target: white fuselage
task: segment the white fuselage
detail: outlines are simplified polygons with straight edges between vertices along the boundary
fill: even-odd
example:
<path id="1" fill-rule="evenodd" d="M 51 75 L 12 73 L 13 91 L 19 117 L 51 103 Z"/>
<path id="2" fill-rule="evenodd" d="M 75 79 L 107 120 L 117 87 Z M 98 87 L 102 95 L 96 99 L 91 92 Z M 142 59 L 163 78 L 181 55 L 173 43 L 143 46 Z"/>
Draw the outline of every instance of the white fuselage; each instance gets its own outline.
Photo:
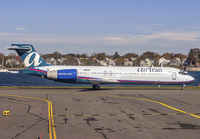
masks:
<path id="1" fill-rule="evenodd" d="M 77 71 L 77 79 L 76 83 L 86 83 L 97 84 L 116 83 L 137 84 L 186 84 L 194 82 L 194 78 L 188 75 L 186 75 L 182 74 L 180 70 L 175 68 L 161 67 L 127 67 L 99 66 L 46 66 L 42 67 L 37 67 L 36 69 L 45 71 L 49 72 L 50 71 L 68 69 L 76 69 Z"/>

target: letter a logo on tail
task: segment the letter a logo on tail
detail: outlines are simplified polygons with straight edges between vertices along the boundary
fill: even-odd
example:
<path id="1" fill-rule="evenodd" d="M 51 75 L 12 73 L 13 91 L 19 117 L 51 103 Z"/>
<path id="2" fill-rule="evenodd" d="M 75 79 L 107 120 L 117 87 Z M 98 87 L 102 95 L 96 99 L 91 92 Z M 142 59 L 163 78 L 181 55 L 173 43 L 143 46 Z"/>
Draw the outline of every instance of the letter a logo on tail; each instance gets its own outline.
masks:
<path id="1" fill-rule="evenodd" d="M 35 50 L 33 46 L 29 44 L 10 44 L 14 47 L 8 48 L 8 50 L 15 50 L 19 55 L 24 62 L 26 67 L 30 68 L 37 67 L 46 66 L 50 66 L 50 64 L 49 64 L 44 60 L 42 58 Z"/>
<path id="2" fill-rule="evenodd" d="M 28 54 L 25 59 L 24 62 L 27 67 L 30 67 L 34 62 L 34 65 L 35 67 L 39 66 L 42 62 L 42 60 L 40 60 L 40 55 L 38 53 L 34 52 L 33 52 L 29 54 Z M 33 57 L 32 63 L 31 61 L 30 63 L 31 59 L 30 61 L 31 57 Z"/>

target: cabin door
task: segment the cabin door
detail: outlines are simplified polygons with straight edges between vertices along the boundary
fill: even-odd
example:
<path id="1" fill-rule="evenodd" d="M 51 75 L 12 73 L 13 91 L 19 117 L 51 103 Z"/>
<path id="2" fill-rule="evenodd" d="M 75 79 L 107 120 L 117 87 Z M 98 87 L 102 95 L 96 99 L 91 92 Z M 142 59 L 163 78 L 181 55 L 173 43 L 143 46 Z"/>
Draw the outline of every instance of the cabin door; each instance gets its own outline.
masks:
<path id="1" fill-rule="evenodd" d="M 176 80 L 176 73 L 174 71 L 172 74 L 172 80 Z"/>

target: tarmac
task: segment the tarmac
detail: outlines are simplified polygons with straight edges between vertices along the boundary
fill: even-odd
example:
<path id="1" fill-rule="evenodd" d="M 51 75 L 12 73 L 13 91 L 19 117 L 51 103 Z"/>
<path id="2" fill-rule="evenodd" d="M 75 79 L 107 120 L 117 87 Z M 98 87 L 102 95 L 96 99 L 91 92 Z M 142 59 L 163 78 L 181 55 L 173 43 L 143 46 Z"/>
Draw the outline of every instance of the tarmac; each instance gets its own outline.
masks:
<path id="1" fill-rule="evenodd" d="M 126 90 L 121 89 L 117 90 L 111 89 L 93 90 L 85 88 L 75 89 L 56 89 L 48 88 L 40 89 L 0 88 L 0 138 L 5 139 L 77 139 L 168 139 L 166 138 L 175 139 L 179 138 L 186 139 L 196 139 L 200 137 L 200 91 L 195 89 L 179 90 L 158 90 L 138 90 L 134 89 Z M 3 115 L 3 111 L 10 111 L 10 115 Z"/>

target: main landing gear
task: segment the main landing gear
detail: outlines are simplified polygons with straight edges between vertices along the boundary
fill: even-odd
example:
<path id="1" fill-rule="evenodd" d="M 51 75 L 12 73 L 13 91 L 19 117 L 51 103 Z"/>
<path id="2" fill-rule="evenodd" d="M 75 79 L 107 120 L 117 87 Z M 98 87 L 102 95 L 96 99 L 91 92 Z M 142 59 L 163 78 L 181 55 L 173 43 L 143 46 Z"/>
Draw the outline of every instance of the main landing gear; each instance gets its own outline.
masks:
<path id="1" fill-rule="evenodd" d="M 95 90 L 100 90 L 100 85 L 96 84 L 93 84 L 92 88 Z"/>

